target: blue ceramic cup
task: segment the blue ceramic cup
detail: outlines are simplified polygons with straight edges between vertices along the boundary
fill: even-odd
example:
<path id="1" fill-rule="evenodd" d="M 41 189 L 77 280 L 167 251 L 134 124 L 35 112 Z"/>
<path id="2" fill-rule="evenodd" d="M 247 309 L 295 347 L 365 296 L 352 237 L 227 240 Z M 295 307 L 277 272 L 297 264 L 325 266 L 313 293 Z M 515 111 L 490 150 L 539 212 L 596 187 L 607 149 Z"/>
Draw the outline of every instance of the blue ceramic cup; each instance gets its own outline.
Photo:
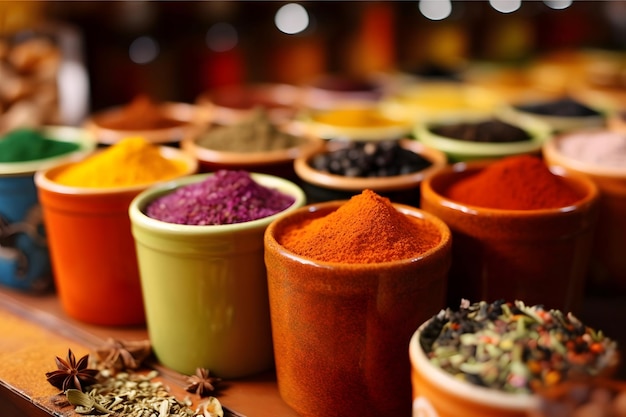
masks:
<path id="1" fill-rule="evenodd" d="M 67 127 L 43 127 L 43 135 L 52 139 L 78 143 L 78 148 L 68 153 L 49 158 L 20 162 L 0 162 L 0 285 L 28 292 L 42 292 L 53 288 L 52 271 L 42 212 L 39 202 L 37 189 L 34 182 L 34 175 L 37 170 L 51 167 L 69 160 L 83 157 L 95 148 L 95 142 L 87 132 L 82 129 Z"/>

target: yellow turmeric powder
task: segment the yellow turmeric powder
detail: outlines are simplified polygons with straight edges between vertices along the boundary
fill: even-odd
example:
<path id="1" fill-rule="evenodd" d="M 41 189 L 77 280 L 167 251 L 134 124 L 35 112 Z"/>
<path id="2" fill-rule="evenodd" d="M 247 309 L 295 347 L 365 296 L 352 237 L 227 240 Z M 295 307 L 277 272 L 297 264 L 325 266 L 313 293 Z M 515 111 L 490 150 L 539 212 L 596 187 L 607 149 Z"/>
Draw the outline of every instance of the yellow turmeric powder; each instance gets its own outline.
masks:
<path id="1" fill-rule="evenodd" d="M 379 110 L 370 108 L 339 108 L 318 113 L 313 115 L 313 119 L 315 122 L 344 127 L 355 127 L 362 128 L 372 127 L 376 128 L 385 127 L 392 127 L 404 125 L 403 121 L 390 118 L 385 115 Z"/>
<path id="2" fill-rule="evenodd" d="M 165 158 L 160 152 L 159 147 L 140 137 L 127 137 L 106 149 L 68 167 L 60 172 L 53 180 L 60 184 L 70 186 L 97 188 L 118 187 L 140 185 L 173 178 L 185 173 L 187 166 L 184 161 Z"/>

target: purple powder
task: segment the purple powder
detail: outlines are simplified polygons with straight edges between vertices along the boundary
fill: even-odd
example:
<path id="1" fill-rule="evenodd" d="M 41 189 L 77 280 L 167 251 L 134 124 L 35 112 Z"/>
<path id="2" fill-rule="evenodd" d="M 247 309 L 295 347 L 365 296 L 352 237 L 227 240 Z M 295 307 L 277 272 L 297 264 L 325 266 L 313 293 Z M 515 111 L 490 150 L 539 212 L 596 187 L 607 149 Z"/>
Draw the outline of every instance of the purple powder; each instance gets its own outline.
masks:
<path id="1" fill-rule="evenodd" d="M 161 221 L 178 224 L 193 225 L 220 225 L 246 222 L 270 216 L 286 209 L 294 203 L 295 198 L 277 190 L 265 187 L 255 182 L 247 171 L 219 170 L 203 181 L 181 187 L 171 193 L 161 197 L 152 202 L 146 209 L 146 214 L 150 217 Z"/>

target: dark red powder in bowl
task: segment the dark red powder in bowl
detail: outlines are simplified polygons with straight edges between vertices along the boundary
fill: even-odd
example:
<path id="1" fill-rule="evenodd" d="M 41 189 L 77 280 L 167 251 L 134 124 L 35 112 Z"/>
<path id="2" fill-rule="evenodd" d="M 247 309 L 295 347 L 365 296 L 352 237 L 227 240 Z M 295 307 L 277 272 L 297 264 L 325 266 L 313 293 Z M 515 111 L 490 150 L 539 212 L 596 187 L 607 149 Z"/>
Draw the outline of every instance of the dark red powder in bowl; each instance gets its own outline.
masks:
<path id="1" fill-rule="evenodd" d="M 171 223 L 189 225 L 221 225 L 247 222 L 270 216 L 286 209 L 295 202 L 295 198 L 280 191 L 263 186 L 255 181 L 247 171 L 220 170 L 200 182 L 180 187 L 171 193 L 154 200 L 146 209 L 146 215 L 157 220 Z"/>

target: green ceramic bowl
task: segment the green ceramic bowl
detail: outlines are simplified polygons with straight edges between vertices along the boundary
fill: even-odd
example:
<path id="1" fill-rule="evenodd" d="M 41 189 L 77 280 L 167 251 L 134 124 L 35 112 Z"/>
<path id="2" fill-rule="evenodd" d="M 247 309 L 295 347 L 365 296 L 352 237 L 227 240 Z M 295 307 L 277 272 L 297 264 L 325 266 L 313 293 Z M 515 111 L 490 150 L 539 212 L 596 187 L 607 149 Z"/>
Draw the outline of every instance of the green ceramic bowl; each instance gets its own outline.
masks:
<path id="1" fill-rule="evenodd" d="M 460 115 L 432 120 L 428 122 L 417 124 L 414 130 L 414 137 L 425 145 L 444 152 L 450 162 L 457 162 L 473 160 L 490 159 L 523 154 L 540 154 L 543 143 L 552 136 L 550 126 L 537 119 L 530 117 L 519 117 L 514 120 L 507 117 L 490 113 L 475 113 L 464 115 Z M 477 123 L 494 117 L 525 130 L 530 136 L 531 140 L 515 142 L 477 142 L 457 139 L 436 134 L 431 130 L 435 125 L 465 123 Z"/>
<path id="2" fill-rule="evenodd" d="M 149 336 L 156 356 L 163 365 L 184 374 L 193 374 L 198 367 L 210 369 L 212 373 L 223 378 L 238 378 L 269 370 L 273 365 L 273 355 L 266 274 L 263 256 L 263 235 L 266 228 L 272 221 L 302 206 L 305 202 L 304 192 L 295 184 L 279 177 L 256 173 L 251 175 L 260 185 L 277 189 L 294 197 L 296 201 L 288 209 L 271 216 L 239 224 L 198 226 L 168 223 L 148 217 L 144 212 L 150 202 L 183 186 L 201 181 L 211 174 L 194 175 L 146 190 L 134 199 L 129 210 L 136 247 Z"/>

